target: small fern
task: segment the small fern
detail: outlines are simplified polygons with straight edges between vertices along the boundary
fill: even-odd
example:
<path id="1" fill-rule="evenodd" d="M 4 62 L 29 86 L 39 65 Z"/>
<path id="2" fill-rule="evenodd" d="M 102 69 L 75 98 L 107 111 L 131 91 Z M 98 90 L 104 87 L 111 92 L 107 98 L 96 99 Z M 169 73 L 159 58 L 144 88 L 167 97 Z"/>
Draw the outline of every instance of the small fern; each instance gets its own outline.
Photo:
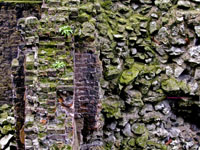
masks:
<path id="1" fill-rule="evenodd" d="M 64 68 L 65 67 L 65 63 L 60 61 L 56 61 L 53 65 L 52 63 L 52 67 L 56 69 Z"/>
<path id="2" fill-rule="evenodd" d="M 73 32 L 73 31 L 70 26 L 63 26 L 59 28 L 59 33 L 60 31 L 61 35 L 68 36 L 72 34 Z"/>

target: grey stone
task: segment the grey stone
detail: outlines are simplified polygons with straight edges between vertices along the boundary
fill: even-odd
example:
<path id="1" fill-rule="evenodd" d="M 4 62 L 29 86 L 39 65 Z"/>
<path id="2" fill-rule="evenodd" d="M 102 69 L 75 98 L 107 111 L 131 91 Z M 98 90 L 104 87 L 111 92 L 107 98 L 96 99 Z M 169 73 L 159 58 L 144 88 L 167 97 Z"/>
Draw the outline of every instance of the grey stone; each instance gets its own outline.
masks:
<path id="1" fill-rule="evenodd" d="M 139 113 L 140 115 L 144 115 L 149 112 L 152 112 L 154 110 L 152 105 L 150 104 L 145 104 Z"/>
<path id="2" fill-rule="evenodd" d="M 31 17 L 27 17 L 25 20 L 25 24 L 27 25 L 28 24 L 37 24 L 38 23 L 38 19 L 36 17 L 32 16 L 29 16 Z"/>
<path id="3" fill-rule="evenodd" d="M 155 0 L 155 5 L 159 7 L 159 8 L 163 10 L 167 10 L 168 8 L 172 6 L 171 0 Z"/>
<path id="4" fill-rule="evenodd" d="M 117 123 L 115 120 L 114 122 L 113 122 L 106 127 L 111 130 L 115 130 Z"/>
<path id="5" fill-rule="evenodd" d="M 163 103 L 158 103 L 160 104 L 155 105 L 155 110 L 161 110 L 165 107 Z"/>
<path id="6" fill-rule="evenodd" d="M 166 115 L 170 113 L 171 110 L 170 107 L 166 107 L 162 110 L 163 114 L 165 114 Z"/>
<path id="7" fill-rule="evenodd" d="M 126 91 L 129 97 L 126 99 L 126 103 L 127 103 L 133 106 L 137 106 L 140 107 L 144 105 L 144 104 L 141 98 L 142 98 L 142 95 L 139 91 L 135 90 L 128 90 Z"/>
<path id="8" fill-rule="evenodd" d="M 152 131 L 156 129 L 156 126 L 153 124 L 149 124 L 146 126 L 149 131 Z"/>
<path id="9" fill-rule="evenodd" d="M 148 123 L 153 121 L 157 122 L 155 121 L 159 121 L 163 119 L 164 119 L 164 117 L 161 113 L 157 112 L 148 112 L 150 113 L 145 113 L 142 119 L 142 120 L 144 123 Z"/>
<path id="10" fill-rule="evenodd" d="M 157 23 L 155 21 L 151 21 L 153 22 L 150 22 L 149 29 L 151 34 L 158 30 Z"/>
<path id="11" fill-rule="evenodd" d="M 131 122 L 135 122 L 140 118 L 138 114 L 139 110 L 139 107 L 135 107 L 128 113 L 123 113 L 122 115 L 123 117 L 122 118 L 123 120 L 119 122 L 119 126 L 120 125 L 124 127 L 129 121 Z"/>
<path id="12" fill-rule="evenodd" d="M 192 4 L 188 1 L 183 0 L 179 0 L 177 4 L 179 6 L 189 8 L 191 5 Z"/>
<path id="13" fill-rule="evenodd" d="M 144 134 L 146 130 L 145 124 L 139 123 L 134 124 L 132 126 L 132 130 L 135 134 L 140 135 Z"/>
<path id="14" fill-rule="evenodd" d="M 199 37 L 200 37 L 200 26 L 196 26 L 194 27 L 196 35 Z"/>
<path id="15" fill-rule="evenodd" d="M 195 71 L 194 79 L 199 80 L 200 78 L 200 68 L 196 68 Z"/>
<path id="16" fill-rule="evenodd" d="M 183 49 L 172 46 L 170 49 L 169 49 L 165 51 L 169 53 L 169 55 L 176 56 L 180 55 L 184 53 L 184 50 Z"/>
<path id="17" fill-rule="evenodd" d="M 141 3 L 147 4 L 151 4 L 152 2 L 152 0 L 140 0 Z"/>
<path id="18" fill-rule="evenodd" d="M 131 54 L 134 55 L 137 53 L 137 49 L 136 48 L 132 48 L 131 50 Z"/>
<path id="19" fill-rule="evenodd" d="M 155 92 L 153 91 L 149 91 L 145 97 L 143 99 L 144 102 L 158 102 L 164 99 L 165 97 L 166 96 L 162 93 Z"/>
<path id="20" fill-rule="evenodd" d="M 174 71 L 174 76 L 178 78 L 182 73 L 184 70 L 185 69 L 179 66 L 177 66 Z"/>
<path id="21" fill-rule="evenodd" d="M 113 34 L 114 38 L 119 39 L 123 39 L 123 35 L 119 34 L 114 34 L 114 36 Z"/>
<path id="22" fill-rule="evenodd" d="M 159 16 L 155 13 L 153 13 L 152 12 L 151 17 L 157 19 L 158 17 Z"/>
<path id="23" fill-rule="evenodd" d="M 6 148 L 5 147 L 11 139 L 13 136 L 14 135 L 9 134 L 7 135 L 6 135 L 0 139 L 0 148 L 2 149 Z"/>
<path id="24" fill-rule="evenodd" d="M 131 131 L 131 126 L 128 122 L 125 127 L 122 131 L 124 135 L 129 137 L 133 136 L 133 133 Z"/>
<path id="25" fill-rule="evenodd" d="M 174 138 L 178 137 L 181 131 L 179 131 L 181 130 L 175 127 L 173 127 L 168 131 L 170 132 L 170 136 L 173 138 Z"/>
<path id="26" fill-rule="evenodd" d="M 140 5 L 138 5 L 134 3 L 133 2 L 132 7 L 135 11 L 139 6 Z"/>
<path id="27" fill-rule="evenodd" d="M 176 123 L 180 126 L 181 126 L 185 123 L 184 122 L 183 118 L 179 117 L 176 119 Z"/>
<path id="28" fill-rule="evenodd" d="M 190 91 L 190 95 L 195 95 L 196 91 L 197 93 L 198 87 L 199 87 L 197 82 L 193 81 L 191 82 L 188 83 L 188 84 Z"/>
<path id="29" fill-rule="evenodd" d="M 200 64 L 200 46 L 194 46 L 190 48 L 188 52 L 189 52 L 189 57 L 188 61 L 192 63 L 199 64 Z"/>
<path id="30" fill-rule="evenodd" d="M 167 66 L 165 67 L 166 71 L 166 75 L 170 76 L 171 75 L 173 74 L 173 69 L 169 66 Z"/>
<path id="31" fill-rule="evenodd" d="M 156 130 L 152 132 L 154 134 L 161 138 L 165 138 L 169 136 L 169 132 L 163 128 L 157 128 Z"/>

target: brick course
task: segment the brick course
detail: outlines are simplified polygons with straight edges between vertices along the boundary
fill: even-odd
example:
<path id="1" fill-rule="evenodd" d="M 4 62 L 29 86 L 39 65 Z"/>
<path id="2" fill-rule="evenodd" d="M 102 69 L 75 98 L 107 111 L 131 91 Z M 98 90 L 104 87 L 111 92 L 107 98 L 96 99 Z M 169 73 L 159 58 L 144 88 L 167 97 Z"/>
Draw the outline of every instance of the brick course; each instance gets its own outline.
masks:
<path id="1" fill-rule="evenodd" d="M 80 53 L 75 53 L 75 57 L 74 55 L 75 61 L 75 73 L 75 80 L 74 78 L 75 84 L 74 82 L 75 90 L 75 99 L 74 97 L 75 105 L 75 119 L 79 122 L 80 126 L 82 126 L 77 132 L 83 136 L 82 143 L 87 143 L 86 138 L 95 130 L 97 121 L 96 119 L 98 114 L 97 113 L 97 106 L 99 102 L 99 85 L 100 70 L 98 62 L 98 57 L 96 54 L 92 53 L 82 53 L 78 52 Z"/>

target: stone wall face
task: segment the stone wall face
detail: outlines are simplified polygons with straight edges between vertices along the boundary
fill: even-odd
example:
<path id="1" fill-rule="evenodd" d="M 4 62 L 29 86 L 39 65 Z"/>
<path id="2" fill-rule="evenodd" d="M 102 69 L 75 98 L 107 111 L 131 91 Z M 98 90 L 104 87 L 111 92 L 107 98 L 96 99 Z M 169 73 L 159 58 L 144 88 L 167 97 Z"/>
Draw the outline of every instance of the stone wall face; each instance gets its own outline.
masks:
<path id="1" fill-rule="evenodd" d="M 62 3 L 60 2 L 53 2 L 49 1 L 48 3 L 42 6 L 41 20 L 34 17 L 25 18 L 21 20 L 21 25 L 23 28 L 22 33 L 25 38 L 26 48 L 25 67 L 25 82 L 26 86 L 25 105 L 25 121 L 24 125 L 25 137 L 25 149 L 71 149 L 73 141 L 73 111 L 72 107 L 73 103 L 73 55 L 73 51 L 71 51 L 71 40 L 66 37 L 61 35 L 58 31 L 60 26 L 66 21 L 62 15 L 68 11 L 66 6 L 60 9 L 62 10 L 57 10 L 57 7 L 61 7 Z M 62 17 L 63 18 L 56 16 L 56 13 Z"/>
<path id="2" fill-rule="evenodd" d="M 97 51 L 100 50 L 100 56 L 103 66 L 103 79 L 101 83 L 103 97 L 102 102 L 103 109 L 102 110 L 105 119 L 104 126 L 104 140 L 106 149 L 168 149 L 172 150 L 181 149 L 199 149 L 199 123 L 194 120 L 198 120 L 200 111 L 198 70 L 199 62 L 199 12 L 198 10 L 199 2 L 190 0 L 184 1 L 180 0 L 176 1 L 168 0 L 144 0 L 132 1 L 128 0 L 124 1 L 107 0 L 93 3 L 87 2 L 81 8 L 88 7 L 79 15 L 90 16 L 95 20 L 95 27 L 98 32 L 97 41 L 98 44 Z M 93 23 L 89 16 L 88 21 Z M 95 17 L 91 16 L 96 12 Z M 188 117 L 193 116 L 194 118 Z"/>
<path id="3" fill-rule="evenodd" d="M 26 149 L 70 149 L 88 149 L 125 150 L 138 150 L 149 149 L 174 150 L 181 149 L 186 150 L 199 149 L 200 133 L 198 120 L 200 116 L 199 86 L 200 42 L 200 17 L 198 0 L 154 0 L 139 0 L 135 1 L 127 0 L 120 1 L 114 0 L 84 0 L 50 1 L 42 6 L 41 20 L 31 16 L 20 20 L 21 30 L 25 44 L 25 84 L 26 92 L 25 96 L 26 114 L 24 126 Z M 73 29 L 73 35 L 66 37 L 60 35 L 59 28 L 63 25 L 70 25 Z M 101 72 L 102 70 L 101 87 L 99 85 Z"/>
<path id="4" fill-rule="evenodd" d="M 18 147 L 18 149 L 24 148 L 22 140 L 20 140 L 20 132 L 22 128 L 24 121 L 24 93 L 25 89 L 24 84 L 24 53 L 23 51 L 24 43 L 17 26 L 18 19 L 22 17 L 26 17 L 30 15 L 37 15 L 39 11 L 37 5 L 21 4 L 16 4 L 0 3 L 0 27 L 1 31 L 0 32 L 1 38 L 0 40 L 1 44 L 0 48 L 1 54 L 0 58 L 1 64 L 1 72 L 0 70 L 1 78 L 1 83 L 0 87 L 1 95 L 0 93 L 1 117 L 2 120 L 1 125 L 1 141 L 0 143 L 4 143 L 6 145 L 2 145 L 1 148 L 10 147 L 11 149 Z"/>
<path id="5" fill-rule="evenodd" d="M 17 21 L 16 14 L 16 10 L 11 7 L 4 5 L 0 5 L 0 21 L 1 25 L 0 28 L 1 41 L 0 39 L 1 45 L 0 49 L 1 59 L 1 64 L 0 62 L 1 68 L 1 74 L 0 78 L 1 82 L 0 89 L 1 93 L 0 94 L 0 99 L 1 103 L 11 103 L 12 97 L 12 86 L 11 75 L 12 73 L 11 68 L 11 64 L 12 58 L 13 58 L 17 55 L 18 47 L 19 43 L 21 43 L 21 39 L 20 35 L 16 30 Z"/>

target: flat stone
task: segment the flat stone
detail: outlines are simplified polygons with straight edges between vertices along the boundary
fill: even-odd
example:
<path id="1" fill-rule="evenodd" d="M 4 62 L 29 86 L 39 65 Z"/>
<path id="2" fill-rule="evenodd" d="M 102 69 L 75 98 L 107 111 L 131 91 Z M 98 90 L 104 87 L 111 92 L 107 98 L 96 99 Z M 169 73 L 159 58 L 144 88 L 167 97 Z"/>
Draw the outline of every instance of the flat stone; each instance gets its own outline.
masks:
<path id="1" fill-rule="evenodd" d="M 195 78 L 197 80 L 199 80 L 200 78 L 200 68 L 196 68 L 195 71 L 194 79 Z"/>
<path id="2" fill-rule="evenodd" d="M 132 137 L 133 135 L 133 133 L 131 131 L 131 126 L 128 122 L 125 127 L 122 131 L 124 135 L 128 137 Z"/>
<path id="3" fill-rule="evenodd" d="M 184 70 L 185 69 L 179 66 L 175 68 L 174 75 L 175 77 L 179 77 Z"/>
<path id="4" fill-rule="evenodd" d="M 13 136 L 14 135 L 9 134 L 0 139 L 0 148 L 2 149 L 6 148 L 5 147 L 11 139 Z"/>
<path id="5" fill-rule="evenodd" d="M 140 135 L 142 135 L 144 132 L 145 134 L 146 128 L 144 124 L 137 123 L 132 125 L 132 130 L 135 134 Z"/>
<path id="6" fill-rule="evenodd" d="M 171 48 L 166 50 L 167 53 L 168 51 L 169 55 L 176 56 L 180 55 L 184 53 L 184 50 L 183 49 L 172 46 Z"/>
<path id="7" fill-rule="evenodd" d="M 150 22 L 149 29 L 151 34 L 158 30 L 157 23 L 155 21 L 151 21 L 153 22 Z"/>
<path id="8" fill-rule="evenodd" d="M 177 4 L 178 6 L 188 8 L 191 6 L 191 3 L 188 1 L 179 0 Z"/>
<path id="9" fill-rule="evenodd" d="M 200 46 L 194 46 L 190 48 L 188 52 L 189 52 L 189 57 L 188 61 L 192 63 L 199 64 L 200 64 Z"/>
<path id="10" fill-rule="evenodd" d="M 196 35 L 199 37 L 200 37 L 200 26 L 196 26 L 194 27 Z"/>

